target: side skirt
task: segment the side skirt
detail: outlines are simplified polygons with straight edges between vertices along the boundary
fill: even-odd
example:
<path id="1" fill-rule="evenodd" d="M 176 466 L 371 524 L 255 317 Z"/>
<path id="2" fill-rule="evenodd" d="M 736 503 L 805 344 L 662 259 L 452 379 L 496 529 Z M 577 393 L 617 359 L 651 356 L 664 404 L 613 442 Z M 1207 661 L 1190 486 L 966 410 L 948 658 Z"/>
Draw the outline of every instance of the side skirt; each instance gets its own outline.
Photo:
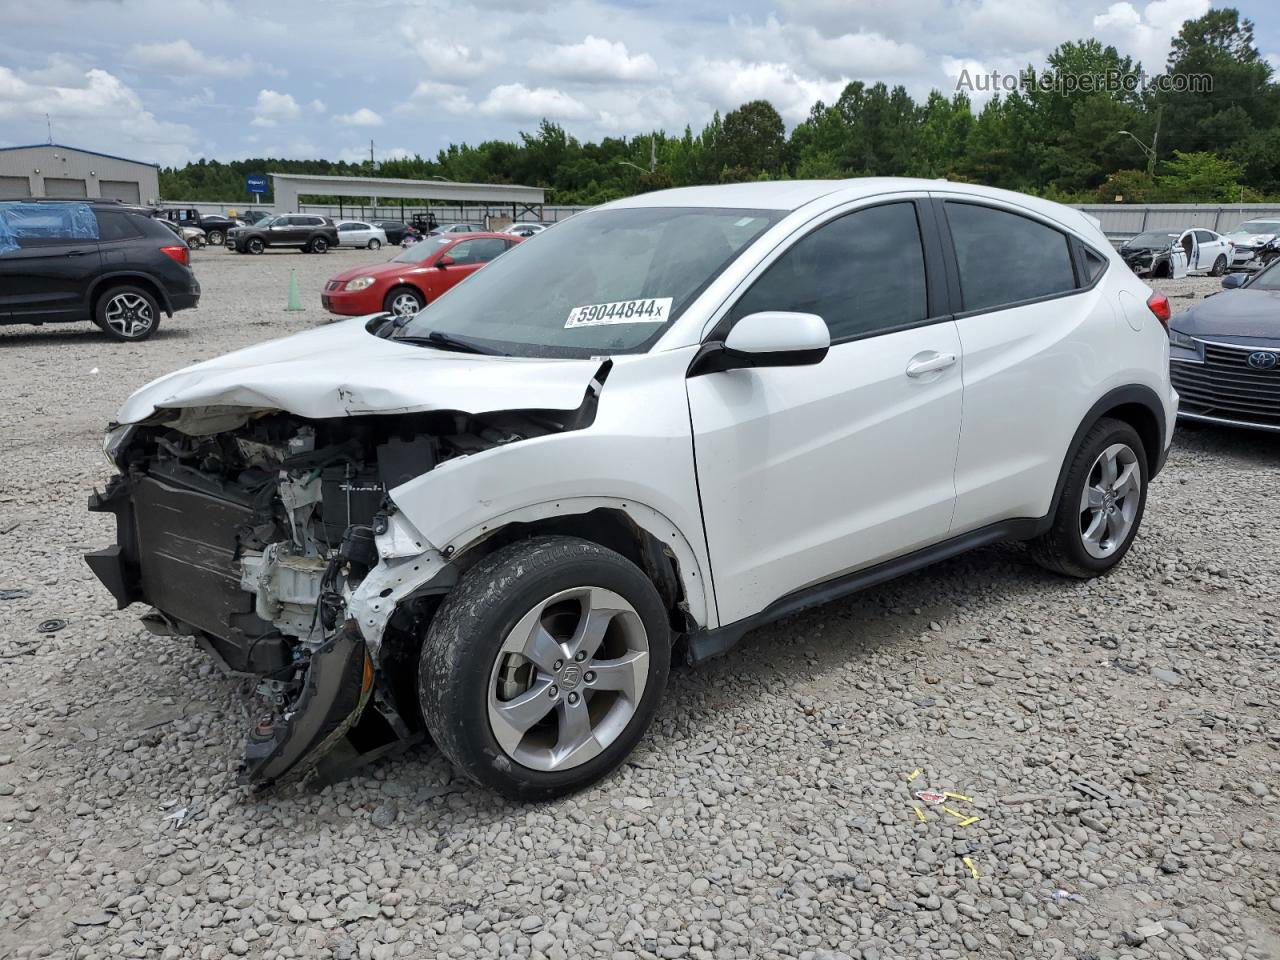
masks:
<path id="1" fill-rule="evenodd" d="M 953 557 L 979 547 L 998 542 L 1033 539 L 1048 530 L 1052 523 L 1051 514 L 1037 519 L 1017 519 L 998 522 L 888 561 L 801 589 L 778 599 L 757 614 L 718 628 L 698 631 L 687 638 L 687 659 L 692 665 L 731 651 L 749 631 L 801 611 L 838 599 Z"/>

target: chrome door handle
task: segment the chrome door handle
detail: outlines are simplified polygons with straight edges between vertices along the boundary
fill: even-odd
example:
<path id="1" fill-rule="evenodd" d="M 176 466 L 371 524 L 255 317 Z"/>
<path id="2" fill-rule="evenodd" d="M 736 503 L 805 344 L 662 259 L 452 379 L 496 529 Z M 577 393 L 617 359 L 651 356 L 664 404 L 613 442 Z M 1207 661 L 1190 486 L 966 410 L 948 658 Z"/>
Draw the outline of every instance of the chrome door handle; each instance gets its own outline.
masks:
<path id="1" fill-rule="evenodd" d="M 920 377 L 930 373 L 944 370 L 954 365 L 957 361 L 956 355 L 931 352 L 919 354 L 908 363 L 906 370 L 907 377 Z"/>

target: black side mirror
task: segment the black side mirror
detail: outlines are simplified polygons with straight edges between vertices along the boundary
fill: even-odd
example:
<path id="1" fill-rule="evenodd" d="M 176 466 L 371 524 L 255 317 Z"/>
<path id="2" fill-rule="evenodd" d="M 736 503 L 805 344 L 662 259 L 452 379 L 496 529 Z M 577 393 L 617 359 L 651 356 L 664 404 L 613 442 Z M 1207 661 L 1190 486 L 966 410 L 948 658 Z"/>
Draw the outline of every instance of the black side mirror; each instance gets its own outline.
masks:
<path id="1" fill-rule="evenodd" d="M 455 264 L 455 260 L 451 257 L 446 255 L 440 257 L 435 264 L 438 269 L 444 269 Z"/>

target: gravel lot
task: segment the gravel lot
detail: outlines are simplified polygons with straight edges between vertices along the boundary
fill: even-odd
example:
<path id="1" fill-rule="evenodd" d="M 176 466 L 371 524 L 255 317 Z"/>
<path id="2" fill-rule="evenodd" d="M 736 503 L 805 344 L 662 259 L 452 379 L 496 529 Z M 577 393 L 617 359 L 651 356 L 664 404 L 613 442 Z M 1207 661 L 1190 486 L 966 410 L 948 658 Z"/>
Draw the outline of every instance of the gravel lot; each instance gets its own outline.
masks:
<path id="1" fill-rule="evenodd" d="M 0 600 L 0 824 L 0 957 L 526 957 L 1181 958 L 1199 960 L 1280 957 L 1280 536 L 1280 437 L 1186 427 L 1151 495 L 1141 539 L 1115 575 L 1092 583 L 1065 582 L 1030 566 L 1017 546 L 992 547 L 752 634 L 734 657 L 676 673 L 654 730 L 626 767 L 597 788 L 551 805 L 515 806 L 458 782 L 429 746 L 333 787 L 251 801 L 231 781 L 246 722 L 233 684 L 192 648 L 143 633 L 134 608 L 120 613 L 81 561 L 81 551 L 112 542 L 112 519 L 86 513 L 85 497 L 110 474 L 98 448 L 102 426 L 127 394 L 152 377 L 205 357 L 323 322 L 317 295 L 326 276 L 370 257 L 361 251 L 243 257 L 211 249 L 193 257 L 205 292 L 202 307 L 169 320 L 149 343 L 112 345 L 92 327 L 0 328 L 0 535 L 0 589 L 30 590 L 30 597 Z M 307 311 L 284 313 L 289 270 L 296 270 Z M 1204 295 L 1217 281 L 1162 283 L 1168 294 Z M 912 797 L 925 787 L 963 795 L 936 806 Z M 38 623 L 65 618 L 65 629 L 41 635 Z"/>

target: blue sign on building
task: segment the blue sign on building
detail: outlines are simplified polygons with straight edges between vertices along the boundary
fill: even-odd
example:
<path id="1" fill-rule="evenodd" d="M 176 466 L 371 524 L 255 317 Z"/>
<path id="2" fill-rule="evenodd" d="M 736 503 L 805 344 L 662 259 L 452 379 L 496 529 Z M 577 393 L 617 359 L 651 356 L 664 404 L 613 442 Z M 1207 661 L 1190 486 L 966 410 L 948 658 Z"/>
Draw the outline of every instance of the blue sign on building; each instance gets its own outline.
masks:
<path id="1" fill-rule="evenodd" d="M 268 180 L 266 176 L 258 175 L 246 176 L 246 186 L 249 193 L 257 195 L 262 195 L 268 193 Z"/>

